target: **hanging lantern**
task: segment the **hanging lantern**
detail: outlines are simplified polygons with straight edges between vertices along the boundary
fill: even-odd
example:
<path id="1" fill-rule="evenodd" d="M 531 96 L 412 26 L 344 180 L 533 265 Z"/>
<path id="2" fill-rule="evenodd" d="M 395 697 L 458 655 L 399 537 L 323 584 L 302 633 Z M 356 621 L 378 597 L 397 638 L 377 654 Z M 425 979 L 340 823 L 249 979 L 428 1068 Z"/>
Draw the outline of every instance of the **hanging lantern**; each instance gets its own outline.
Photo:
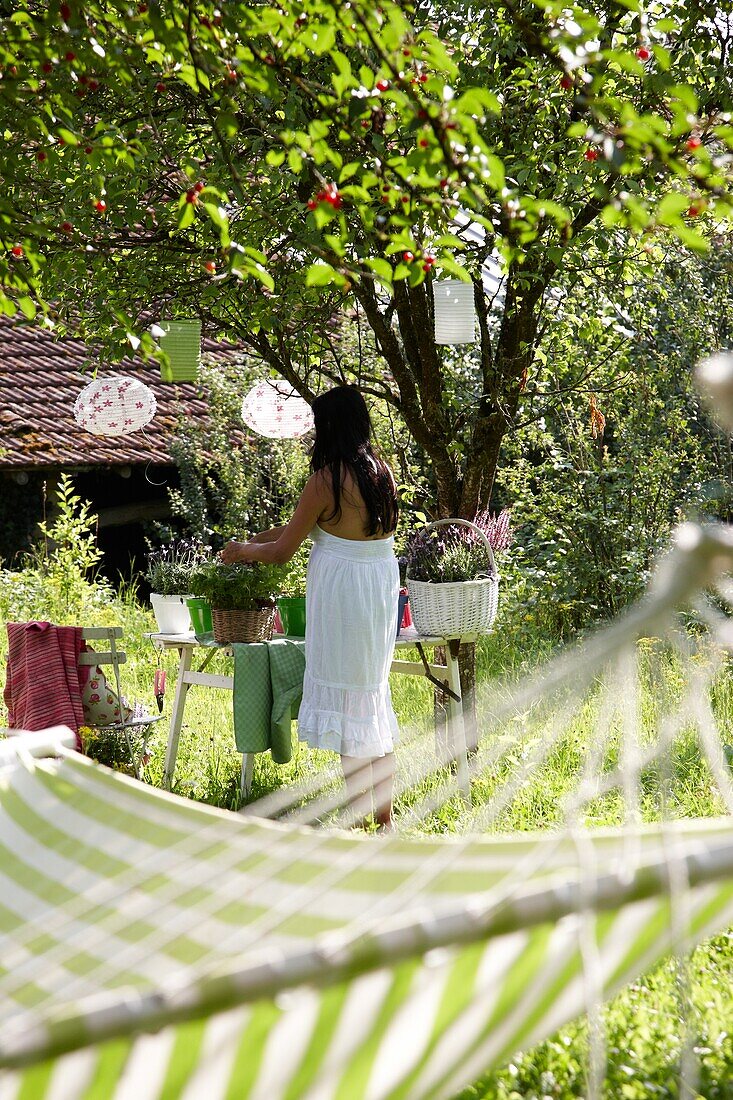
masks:
<path id="1" fill-rule="evenodd" d="M 435 343 L 441 345 L 450 345 L 475 342 L 475 309 L 473 284 L 455 280 L 434 281 L 433 287 L 435 327 Z"/>
<path id="2" fill-rule="evenodd" d="M 201 356 L 201 321 L 197 319 L 187 319 L 185 320 L 160 320 L 159 326 L 163 333 L 160 339 L 160 347 L 168 355 L 169 363 L 161 365 L 161 380 L 165 382 L 178 382 L 193 381 L 197 379 Z"/>
<path id="3" fill-rule="evenodd" d="M 310 406 L 289 383 L 281 380 L 265 380 L 255 385 L 245 397 L 242 406 L 242 418 L 249 427 L 260 435 L 270 438 L 299 438 L 313 428 L 313 415 Z"/>
<path id="4" fill-rule="evenodd" d="M 118 436 L 127 435 L 144 427 L 153 419 L 156 411 L 156 399 L 152 390 L 138 379 L 124 376 L 112 376 L 97 379 L 87 385 L 77 396 L 74 406 L 74 418 L 79 425 L 91 434 L 103 436 Z"/>

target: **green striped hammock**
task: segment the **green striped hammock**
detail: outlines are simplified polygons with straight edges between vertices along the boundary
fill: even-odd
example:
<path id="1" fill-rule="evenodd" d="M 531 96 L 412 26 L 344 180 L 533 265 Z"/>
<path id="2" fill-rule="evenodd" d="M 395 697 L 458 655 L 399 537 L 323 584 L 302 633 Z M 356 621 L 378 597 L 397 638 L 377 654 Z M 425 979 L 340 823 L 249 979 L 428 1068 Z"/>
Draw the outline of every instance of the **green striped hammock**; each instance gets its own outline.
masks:
<path id="1" fill-rule="evenodd" d="M 675 822 L 655 827 L 578 834 L 533 834 L 503 838 L 377 839 L 247 818 L 184 801 L 102 768 L 59 745 L 58 733 L 0 742 L 0 1100 L 396 1100 L 402 1098 L 446 1098 L 622 986 L 674 948 L 683 948 L 733 923 L 733 825 L 729 819 Z M 674 892 L 684 889 L 684 932 L 681 936 Z"/>
<path id="2" fill-rule="evenodd" d="M 677 821 L 597 831 L 578 829 L 503 837 L 373 838 L 231 814 L 177 798 L 100 767 L 70 750 L 74 735 L 57 730 L 0 741 L 0 1100 L 443 1100 L 584 1011 L 595 1013 L 600 1002 L 673 950 L 680 951 L 733 923 L 733 818 Z M 681 527 L 673 551 L 658 568 L 648 598 L 586 645 L 558 661 L 504 703 L 504 718 L 568 688 L 576 698 L 611 661 L 626 661 L 635 639 L 674 627 L 672 609 L 694 602 L 713 633 L 730 647 L 729 619 L 696 595 L 733 567 L 733 532 L 727 527 Z M 733 815 L 733 790 L 701 674 L 691 660 L 692 677 L 674 717 L 678 727 L 693 720 L 724 803 Z M 733 589 L 722 576 L 719 595 L 731 604 Z M 633 697 L 628 698 L 626 720 L 634 719 Z"/>

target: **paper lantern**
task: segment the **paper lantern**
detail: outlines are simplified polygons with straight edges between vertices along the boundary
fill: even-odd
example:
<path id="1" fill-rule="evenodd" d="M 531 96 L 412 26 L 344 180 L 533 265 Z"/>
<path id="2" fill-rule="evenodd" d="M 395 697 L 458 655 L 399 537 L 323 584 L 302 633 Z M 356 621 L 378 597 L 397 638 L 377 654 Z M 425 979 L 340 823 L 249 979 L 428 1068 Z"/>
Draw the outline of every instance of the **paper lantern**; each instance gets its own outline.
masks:
<path id="1" fill-rule="evenodd" d="M 242 409 L 242 418 L 249 427 L 260 435 L 270 438 L 299 438 L 313 428 L 313 416 L 311 408 L 290 384 L 281 380 L 265 380 L 255 385 L 244 398 Z"/>
<path id="2" fill-rule="evenodd" d="M 440 345 L 471 343 L 475 342 L 475 319 L 474 288 L 472 284 L 456 280 L 434 281 L 433 287 L 435 327 L 435 342 Z"/>
<path id="3" fill-rule="evenodd" d="M 152 390 L 138 379 L 124 376 L 101 377 L 88 384 L 77 396 L 74 407 L 74 416 L 77 423 L 91 434 L 105 436 L 120 436 L 129 434 L 142 428 L 152 420 L 156 411 L 156 399 Z"/>
<path id="4" fill-rule="evenodd" d="M 160 339 L 160 348 L 166 352 L 170 363 L 161 365 L 161 380 L 165 382 L 176 382 L 195 381 L 198 376 L 201 354 L 201 321 L 197 319 L 188 319 L 184 320 L 160 320 L 159 326 L 163 333 Z"/>

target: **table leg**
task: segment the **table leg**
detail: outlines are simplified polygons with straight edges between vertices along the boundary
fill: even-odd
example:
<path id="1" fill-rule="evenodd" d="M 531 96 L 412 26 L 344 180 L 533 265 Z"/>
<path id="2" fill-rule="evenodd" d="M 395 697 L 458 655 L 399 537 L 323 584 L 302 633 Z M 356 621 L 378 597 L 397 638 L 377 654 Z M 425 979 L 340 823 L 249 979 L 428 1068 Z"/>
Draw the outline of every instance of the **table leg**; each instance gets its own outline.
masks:
<path id="1" fill-rule="evenodd" d="M 185 676 L 190 670 L 192 661 L 193 647 L 186 646 L 179 650 L 180 660 L 177 680 L 171 716 L 162 783 L 163 788 L 170 790 L 173 783 L 178 748 L 183 719 L 186 698 L 189 686 L 185 681 Z"/>
<path id="2" fill-rule="evenodd" d="M 242 758 L 241 775 L 240 804 L 242 805 L 248 800 L 251 793 L 254 764 L 254 753 L 245 753 Z"/>
<path id="3" fill-rule="evenodd" d="M 448 719 L 453 755 L 456 761 L 458 786 L 467 804 L 470 804 L 470 782 L 463 710 L 458 659 L 460 641 L 452 638 L 446 646 L 446 668 L 448 685 L 459 698 L 458 703 L 448 695 Z"/>

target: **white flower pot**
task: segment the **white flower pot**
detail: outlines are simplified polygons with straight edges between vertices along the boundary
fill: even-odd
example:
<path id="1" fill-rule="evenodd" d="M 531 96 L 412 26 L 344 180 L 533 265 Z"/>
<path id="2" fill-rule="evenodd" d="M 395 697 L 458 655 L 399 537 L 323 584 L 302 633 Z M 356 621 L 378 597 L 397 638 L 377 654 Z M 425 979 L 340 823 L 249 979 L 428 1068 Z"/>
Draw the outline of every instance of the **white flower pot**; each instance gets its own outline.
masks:
<path id="1" fill-rule="evenodd" d="M 189 633 L 192 628 L 186 595 L 163 595 L 151 593 L 150 598 L 158 627 L 160 633 L 181 634 Z"/>

